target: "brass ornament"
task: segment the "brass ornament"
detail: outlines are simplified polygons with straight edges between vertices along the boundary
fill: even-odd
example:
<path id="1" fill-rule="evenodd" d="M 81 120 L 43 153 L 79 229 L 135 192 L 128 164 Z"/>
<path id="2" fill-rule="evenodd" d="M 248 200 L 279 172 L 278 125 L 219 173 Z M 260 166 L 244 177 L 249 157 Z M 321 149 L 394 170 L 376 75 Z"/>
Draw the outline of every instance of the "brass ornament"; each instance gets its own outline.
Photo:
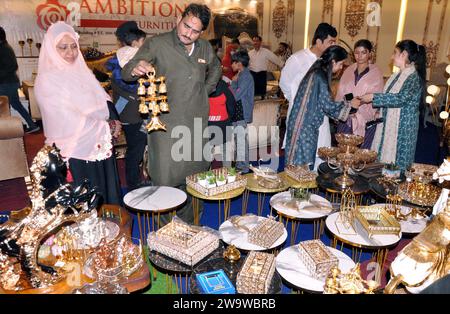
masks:
<path id="1" fill-rule="evenodd" d="M 360 265 L 359 263 L 347 273 L 342 273 L 338 267 L 333 267 L 330 271 L 328 276 L 325 281 L 324 294 L 373 294 L 379 285 L 376 281 L 371 280 L 367 281 L 362 279 L 360 269 Z"/>
<path id="2" fill-rule="evenodd" d="M 224 259 L 231 263 L 234 263 L 240 260 L 241 255 L 239 250 L 233 245 L 231 245 L 224 251 L 223 255 Z"/>
<path id="3" fill-rule="evenodd" d="M 435 216 L 431 223 L 417 236 L 406 246 L 398 254 L 396 258 L 391 265 L 390 271 L 392 276 L 385 288 L 384 293 L 393 293 L 398 285 L 402 282 L 405 286 L 414 287 L 420 287 L 425 283 L 429 284 L 445 276 L 450 273 L 450 199 L 444 211 Z"/>
<path id="4" fill-rule="evenodd" d="M 166 125 L 160 120 L 159 115 L 162 113 L 166 113 L 170 111 L 167 101 L 167 87 L 164 76 L 156 77 L 156 71 L 147 73 L 147 78 L 140 78 L 138 81 L 139 85 L 138 90 L 138 95 L 140 99 L 139 112 L 143 114 L 148 114 L 151 112 L 150 122 L 146 126 L 147 132 L 162 130 L 166 131 Z M 148 83 L 148 87 L 144 86 Z"/>
<path id="5" fill-rule="evenodd" d="M 334 170 L 341 168 L 344 174 L 336 178 L 334 182 L 343 189 L 351 186 L 354 184 L 354 180 L 349 175 L 349 171 L 351 170 L 358 172 L 363 170 L 367 164 L 374 162 L 377 158 L 377 152 L 369 150 L 357 148 L 364 142 L 364 137 L 351 134 L 336 133 L 336 139 L 338 143 L 338 147 L 320 147 L 318 150 L 318 154 L 321 159 L 325 160 L 330 168 Z"/>

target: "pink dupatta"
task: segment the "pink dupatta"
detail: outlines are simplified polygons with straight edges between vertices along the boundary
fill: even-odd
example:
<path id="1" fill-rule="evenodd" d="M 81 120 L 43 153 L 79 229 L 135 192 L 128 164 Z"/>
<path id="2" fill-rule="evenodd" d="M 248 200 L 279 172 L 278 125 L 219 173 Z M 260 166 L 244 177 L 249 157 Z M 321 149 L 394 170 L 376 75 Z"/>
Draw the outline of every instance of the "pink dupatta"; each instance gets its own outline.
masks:
<path id="1" fill-rule="evenodd" d="M 35 93 L 42 117 L 46 144 L 50 145 L 54 143 L 61 151 L 62 156 L 66 159 L 73 158 L 90 161 L 103 160 L 111 156 L 112 149 L 110 129 L 107 121 L 109 114 L 107 103 L 109 97 L 86 64 L 78 46 L 78 56 L 74 63 L 68 63 L 58 53 L 56 46 L 64 35 L 69 35 L 78 44 L 78 35 L 71 26 L 63 22 L 58 22 L 51 25 L 45 35 L 39 57 L 38 74 L 35 83 Z"/>
<path id="2" fill-rule="evenodd" d="M 362 77 L 355 86 L 355 77 L 354 73 L 357 67 L 357 63 L 354 63 L 345 70 L 340 80 L 337 94 L 335 99 L 338 101 L 344 100 L 344 96 L 349 93 L 352 93 L 354 97 L 362 96 L 368 93 L 378 93 L 383 91 L 384 82 L 382 73 L 378 66 L 369 63 L 369 72 Z M 363 104 L 355 114 L 350 116 L 352 123 L 353 134 L 365 136 L 365 127 L 367 122 L 377 119 L 377 110 L 372 108 L 372 104 Z"/>

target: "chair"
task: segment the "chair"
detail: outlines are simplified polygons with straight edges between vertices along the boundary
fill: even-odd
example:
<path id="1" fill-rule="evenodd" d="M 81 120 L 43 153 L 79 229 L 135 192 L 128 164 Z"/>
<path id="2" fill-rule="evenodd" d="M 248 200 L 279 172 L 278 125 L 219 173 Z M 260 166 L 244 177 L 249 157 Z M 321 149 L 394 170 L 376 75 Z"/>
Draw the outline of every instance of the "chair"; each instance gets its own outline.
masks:
<path id="1" fill-rule="evenodd" d="M 12 117 L 10 111 L 8 96 L 0 96 L 0 180 L 7 180 L 20 177 L 24 177 L 26 182 L 29 183 L 29 169 L 23 140 L 24 132 L 22 123 L 20 117 Z"/>
<path id="2" fill-rule="evenodd" d="M 42 117 L 40 111 L 39 106 L 34 93 L 34 86 L 30 86 L 28 89 L 29 100 L 30 108 L 30 113 L 33 120 L 42 120 Z"/>
<path id="3" fill-rule="evenodd" d="M 264 100 L 255 101 L 253 113 L 253 122 L 248 125 L 249 129 L 249 147 L 250 151 L 259 148 L 259 149 L 277 144 L 279 139 L 278 134 L 278 122 L 280 105 L 282 104 L 283 100 L 279 99 L 268 99 Z"/>

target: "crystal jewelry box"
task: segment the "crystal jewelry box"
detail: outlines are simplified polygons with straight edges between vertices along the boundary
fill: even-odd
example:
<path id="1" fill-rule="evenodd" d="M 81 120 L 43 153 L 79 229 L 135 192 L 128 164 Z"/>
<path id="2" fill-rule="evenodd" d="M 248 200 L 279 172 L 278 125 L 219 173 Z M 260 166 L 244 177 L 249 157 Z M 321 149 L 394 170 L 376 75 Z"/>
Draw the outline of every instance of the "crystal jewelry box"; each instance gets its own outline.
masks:
<path id="1" fill-rule="evenodd" d="M 248 255 L 240 271 L 237 276 L 236 287 L 238 293 L 249 294 L 267 294 L 275 271 L 275 257 L 273 254 L 251 251 Z"/>
<path id="2" fill-rule="evenodd" d="M 369 238 L 374 235 L 381 234 L 395 234 L 399 235 L 401 231 L 401 227 L 398 221 L 383 208 L 381 207 L 368 207 L 360 206 L 355 211 L 355 219 L 361 224 L 364 229 L 368 234 Z"/>
<path id="3" fill-rule="evenodd" d="M 270 218 L 266 218 L 261 221 L 253 228 L 249 231 L 248 236 L 248 242 L 262 247 L 269 248 L 283 235 L 284 231 L 284 227 L 282 223 Z"/>
<path id="4" fill-rule="evenodd" d="M 149 233 L 147 241 L 150 250 L 153 250 L 188 265 L 192 266 L 196 264 L 219 247 L 219 238 L 214 234 L 205 230 L 200 227 L 192 226 L 174 221 L 173 221 L 168 224 L 157 231 Z"/>
<path id="5" fill-rule="evenodd" d="M 338 266 L 338 260 L 336 256 L 319 240 L 311 240 L 307 241 L 303 241 L 298 244 L 299 255 L 300 259 L 314 278 L 319 279 L 324 279 L 328 274 L 331 268 Z"/>
<path id="6" fill-rule="evenodd" d="M 218 169 L 214 169 L 210 171 L 214 183 L 210 185 L 209 184 L 205 186 L 198 178 L 200 174 L 196 174 L 186 177 L 186 185 L 203 195 L 207 196 L 211 196 L 228 192 L 237 189 L 247 186 L 247 179 L 243 176 L 239 174 L 235 175 L 234 173 L 232 176 L 227 168 L 220 168 Z M 225 179 L 221 185 L 219 180 L 222 176 Z"/>
<path id="7" fill-rule="evenodd" d="M 288 176 L 297 181 L 303 183 L 307 183 L 313 181 L 315 181 L 318 174 L 308 169 L 308 166 L 288 165 L 285 168 L 285 172 Z"/>

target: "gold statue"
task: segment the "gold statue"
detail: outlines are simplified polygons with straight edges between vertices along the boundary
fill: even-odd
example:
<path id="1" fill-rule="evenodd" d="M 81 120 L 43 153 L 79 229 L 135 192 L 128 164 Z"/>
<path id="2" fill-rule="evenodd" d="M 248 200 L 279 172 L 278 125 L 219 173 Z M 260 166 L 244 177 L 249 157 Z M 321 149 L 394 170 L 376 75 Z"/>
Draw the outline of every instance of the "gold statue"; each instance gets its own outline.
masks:
<path id="1" fill-rule="evenodd" d="M 360 266 L 358 262 L 352 270 L 348 273 L 343 274 L 338 267 L 333 267 L 325 281 L 324 292 L 326 294 L 373 294 L 375 289 L 379 286 L 377 282 L 372 280 L 367 281 L 362 279 L 360 270 Z"/>
<path id="2" fill-rule="evenodd" d="M 38 250 L 42 242 L 65 225 L 82 221 L 90 216 L 90 212 L 97 206 L 99 193 L 86 182 L 74 189 L 71 185 L 65 182 L 67 170 L 66 166 L 56 147 L 44 146 L 35 157 L 30 168 L 32 187 L 30 194 L 32 205 L 20 212 L 21 216 L 10 220 L 0 226 L 0 289 L 7 290 L 22 290 L 30 288 L 45 288 L 62 280 L 67 274 L 63 271 L 38 264 Z M 71 257 L 74 257 L 71 251 Z"/>
<path id="3" fill-rule="evenodd" d="M 150 121 L 145 128 L 149 131 L 148 132 L 156 130 L 166 130 L 166 125 L 160 120 L 158 115 L 162 112 L 169 112 L 169 105 L 167 102 L 167 87 L 165 83 L 165 76 L 156 77 L 155 71 L 147 72 L 147 79 L 142 78 L 138 80 L 139 85 L 137 93 L 140 99 L 139 112 L 145 114 L 152 113 Z M 146 89 L 145 83 L 149 83 Z"/>
<path id="4" fill-rule="evenodd" d="M 447 201 L 447 205 L 444 211 L 435 216 L 431 223 L 401 251 L 391 265 L 390 270 L 392 278 L 385 288 L 385 293 L 393 293 L 398 285 L 402 283 L 406 286 L 413 287 L 417 287 L 418 290 L 422 290 L 435 281 L 450 273 L 450 201 Z"/>

